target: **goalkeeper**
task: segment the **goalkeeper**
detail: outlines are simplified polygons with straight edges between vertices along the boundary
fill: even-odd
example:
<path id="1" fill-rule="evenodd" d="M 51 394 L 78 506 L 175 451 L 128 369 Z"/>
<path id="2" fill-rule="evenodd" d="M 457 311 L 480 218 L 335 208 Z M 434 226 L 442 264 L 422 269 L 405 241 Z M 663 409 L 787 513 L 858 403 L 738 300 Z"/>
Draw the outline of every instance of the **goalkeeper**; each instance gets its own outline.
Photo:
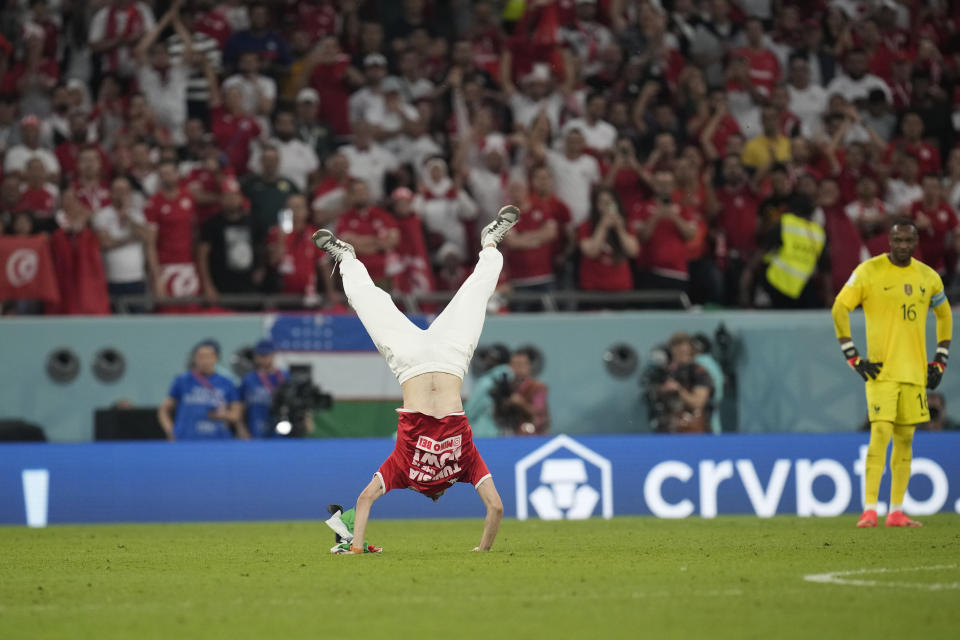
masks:
<path id="1" fill-rule="evenodd" d="M 889 441 L 893 440 L 890 464 L 892 478 L 890 508 L 886 521 L 887 527 L 918 526 L 922 524 L 904 516 L 902 506 L 910 475 L 913 436 L 916 424 L 930 420 L 925 388 L 934 389 L 939 385 L 948 361 L 952 324 L 952 316 L 940 276 L 930 267 L 912 257 L 918 242 L 918 229 L 911 220 L 898 220 L 890 229 L 890 252 L 860 263 L 837 296 L 832 311 L 835 330 L 842 350 L 850 366 L 864 379 L 871 431 L 866 461 L 865 492 L 865 510 L 857 523 L 857 528 L 876 527 L 878 494 Z M 866 323 L 867 358 L 861 356 L 851 338 L 849 311 L 863 305 Z M 937 319 L 937 351 L 932 362 L 927 363 L 925 341 L 927 312 L 932 307 Z"/>

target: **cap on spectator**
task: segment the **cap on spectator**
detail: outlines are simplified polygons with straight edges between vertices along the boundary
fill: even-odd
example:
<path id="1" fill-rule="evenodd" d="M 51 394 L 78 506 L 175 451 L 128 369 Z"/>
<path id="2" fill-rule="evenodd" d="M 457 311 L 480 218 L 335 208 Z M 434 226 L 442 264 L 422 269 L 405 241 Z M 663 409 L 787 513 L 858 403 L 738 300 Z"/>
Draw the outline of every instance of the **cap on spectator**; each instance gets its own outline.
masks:
<path id="1" fill-rule="evenodd" d="M 402 84 L 400 80 L 396 77 L 390 76 L 382 81 L 381 88 L 384 93 L 397 92 L 402 92 Z"/>
<path id="2" fill-rule="evenodd" d="M 432 89 L 428 85 L 418 84 L 411 89 L 411 100 L 414 102 L 431 98 L 433 93 Z"/>
<path id="3" fill-rule="evenodd" d="M 412 200 L 414 196 L 412 191 L 406 187 L 397 187 L 391 194 L 391 199 L 396 200 Z"/>
<path id="4" fill-rule="evenodd" d="M 21 120 L 21 126 L 40 126 L 40 121 L 37 116 L 33 115 L 26 115 Z"/>
<path id="5" fill-rule="evenodd" d="M 387 61 L 385 57 L 381 54 L 377 53 L 372 53 L 367 55 L 364 59 L 364 67 L 381 66 L 387 66 Z"/>
<path id="6" fill-rule="evenodd" d="M 268 339 L 260 339 L 256 344 L 254 348 L 255 354 L 260 355 L 268 355 L 273 354 L 276 350 L 275 346 L 272 340 Z"/>
<path id="7" fill-rule="evenodd" d="M 546 82 L 550 80 L 551 76 L 549 65 L 544 63 L 535 63 L 532 69 L 523 79 L 524 82 L 542 81 Z"/>
<path id="8" fill-rule="evenodd" d="M 308 102 L 319 103 L 319 94 L 314 88 L 306 87 L 299 91 L 296 98 L 296 102 Z"/>
<path id="9" fill-rule="evenodd" d="M 502 154 L 505 154 L 507 150 L 507 140 L 501 133 L 491 133 L 484 138 L 483 145 L 483 153 L 494 152 L 498 152 Z"/>

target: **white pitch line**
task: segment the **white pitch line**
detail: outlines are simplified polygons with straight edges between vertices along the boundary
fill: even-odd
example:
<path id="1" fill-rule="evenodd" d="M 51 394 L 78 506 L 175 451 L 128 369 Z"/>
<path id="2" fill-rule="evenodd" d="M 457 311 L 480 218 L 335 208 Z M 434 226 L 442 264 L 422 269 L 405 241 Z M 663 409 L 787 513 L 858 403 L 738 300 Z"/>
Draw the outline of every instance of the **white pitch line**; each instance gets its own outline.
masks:
<path id="1" fill-rule="evenodd" d="M 960 582 L 939 583 L 896 582 L 847 578 L 850 576 L 936 570 L 955 569 L 957 564 L 899 568 L 872 568 L 844 571 L 839 571 L 804 575 L 803 580 L 810 582 L 851 586 L 909 588 L 930 591 L 936 591 L 960 589 Z"/>

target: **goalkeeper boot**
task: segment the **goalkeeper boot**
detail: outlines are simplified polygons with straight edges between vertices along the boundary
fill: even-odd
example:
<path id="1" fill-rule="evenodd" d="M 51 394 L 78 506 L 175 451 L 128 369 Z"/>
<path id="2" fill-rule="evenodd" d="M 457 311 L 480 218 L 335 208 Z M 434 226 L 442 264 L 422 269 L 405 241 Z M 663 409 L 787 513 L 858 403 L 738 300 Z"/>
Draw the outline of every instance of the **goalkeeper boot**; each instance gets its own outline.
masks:
<path id="1" fill-rule="evenodd" d="M 857 523 L 855 528 L 873 528 L 878 526 L 878 518 L 877 513 L 874 509 L 869 509 L 864 511 Z"/>
<path id="2" fill-rule="evenodd" d="M 508 205 L 500 209 L 496 219 L 483 228 L 481 232 L 481 246 L 484 247 L 489 243 L 493 243 L 495 246 L 500 244 L 506 234 L 517 222 L 521 211 L 516 206 Z"/>
<path id="3" fill-rule="evenodd" d="M 326 229 L 320 229 L 313 234 L 312 239 L 315 245 L 320 249 L 328 253 L 332 257 L 339 262 L 345 255 L 350 255 L 356 257 L 355 249 L 352 245 L 339 239 L 330 231 Z"/>
<path id="4" fill-rule="evenodd" d="M 898 510 L 890 513 L 887 517 L 885 523 L 887 527 L 921 527 L 922 523 L 908 518 L 902 511 Z"/>

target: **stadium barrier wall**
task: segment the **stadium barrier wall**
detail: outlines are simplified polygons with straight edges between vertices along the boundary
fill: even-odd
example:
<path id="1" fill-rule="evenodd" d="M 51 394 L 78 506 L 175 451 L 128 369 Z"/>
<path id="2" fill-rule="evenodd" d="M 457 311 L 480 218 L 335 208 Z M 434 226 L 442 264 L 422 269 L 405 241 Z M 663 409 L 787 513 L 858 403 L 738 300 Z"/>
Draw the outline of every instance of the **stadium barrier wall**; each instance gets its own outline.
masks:
<path id="1" fill-rule="evenodd" d="M 482 440 L 479 446 L 501 494 L 508 517 L 551 519 L 651 515 L 666 518 L 728 514 L 831 516 L 861 512 L 867 434 L 770 434 L 717 436 L 595 436 Z M 350 505 L 394 445 L 390 439 L 185 443 L 16 444 L 0 447 L 0 523 L 12 525 L 58 523 L 214 521 L 325 519 L 328 502 Z M 942 511 L 960 512 L 960 433 L 919 433 L 915 439 L 912 481 L 905 508 L 914 517 Z M 411 491 L 393 491 L 374 505 L 375 518 L 443 518 L 482 517 L 483 508 L 470 485 L 455 485 L 437 504 Z M 888 473 L 881 488 L 881 499 L 889 498 Z"/>
<path id="2" fill-rule="evenodd" d="M 726 428 L 753 433 L 784 431 L 824 432 L 857 430 L 867 417 L 862 382 L 847 367 L 838 348 L 828 311 L 804 312 L 637 312 L 558 314 L 512 314 L 487 317 L 480 343 L 503 342 L 512 348 L 534 344 L 546 356 L 542 379 L 548 384 L 553 433 L 579 434 L 603 432 L 642 433 L 650 430 L 638 380 L 651 348 L 664 342 L 675 330 L 713 334 L 722 322 L 737 340 L 738 423 Z M 175 375 L 184 370 L 188 350 L 201 339 L 214 336 L 222 343 L 226 367 L 235 351 L 269 333 L 276 317 L 268 314 L 241 315 L 68 318 L 4 318 L 0 323 L 0 418 L 21 418 L 45 427 L 49 440 L 65 442 L 88 441 L 93 438 L 92 412 L 124 398 L 137 406 L 158 406 Z M 395 399 L 400 392 L 379 356 L 347 349 L 329 370 L 314 370 L 320 383 L 342 401 L 345 393 L 369 397 L 371 375 L 344 375 L 343 363 L 370 357 L 381 370 L 376 377 L 378 389 L 391 389 Z M 82 363 L 77 379 L 67 384 L 55 384 L 44 371 L 48 353 L 65 346 L 74 350 Z M 126 372 L 119 380 L 106 384 L 96 379 L 89 368 L 95 354 L 108 345 L 125 354 Z M 625 378 L 616 378 L 606 370 L 602 355 L 616 343 L 630 344 L 641 358 L 637 371 Z M 388 405 L 366 413 L 372 425 L 341 424 L 327 434 L 387 435 L 394 429 Z M 940 389 L 948 399 L 960 397 L 960 375 L 950 368 Z M 851 317 L 854 337 L 864 350 L 863 315 L 857 312 Z M 934 318 L 929 314 L 928 349 L 934 348 Z M 359 411 L 343 411 L 350 421 L 362 417 Z"/>

